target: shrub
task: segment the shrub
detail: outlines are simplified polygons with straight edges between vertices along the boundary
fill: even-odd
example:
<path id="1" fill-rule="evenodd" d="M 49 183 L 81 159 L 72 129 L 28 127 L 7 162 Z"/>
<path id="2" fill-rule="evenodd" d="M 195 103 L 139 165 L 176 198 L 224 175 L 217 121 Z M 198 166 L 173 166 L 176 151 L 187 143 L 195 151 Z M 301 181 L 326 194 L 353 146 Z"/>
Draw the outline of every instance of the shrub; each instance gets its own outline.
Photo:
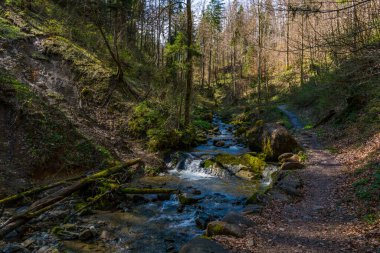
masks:
<path id="1" fill-rule="evenodd" d="M 131 134 L 137 137 L 144 137 L 149 133 L 147 133 L 149 129 L 152 129 L 150 136 L 154 136 L 161 135 L 163 134 L 156 131 L 160 128 L 159 127 L 163 120 L 161 115 L 159 111 L 154 109 L 149 106 L 148 102 L 142 102 L 134 108 L 133 114 L 131 119 L 128 123 L 129 131 L 130 129 Z"/>

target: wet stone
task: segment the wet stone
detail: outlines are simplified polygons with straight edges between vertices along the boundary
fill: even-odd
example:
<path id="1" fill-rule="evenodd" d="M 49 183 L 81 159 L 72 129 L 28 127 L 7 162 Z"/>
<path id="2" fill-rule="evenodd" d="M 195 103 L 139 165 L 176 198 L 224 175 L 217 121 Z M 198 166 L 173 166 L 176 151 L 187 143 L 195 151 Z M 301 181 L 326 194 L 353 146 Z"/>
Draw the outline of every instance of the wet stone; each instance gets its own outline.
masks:
<path id="1" fill-rule="evenodd" d="M 228 235 L 238 237 L 242 237 L 244 233 L 243 229 L 239 225 L 233 224 L 228 223 L 223 221 L 214 221 L 209 223 L 207 227 L 206 234 L 207 236 L 224 235 Z"/>
<path id="2" fill-rule="evenodd" d="M 182 205 L 190 205 L 198 203 L 201 199 L 202 198 L 193 194 L 185 193 L 179 195 L 179 201 L 181 204 Z"/>
<path id="3" fill-rule="evenodd" d="M 208 223 L 216 219 L 211 215 L 201 211 L 197 211 L 195 222 L 197 227 L 203 230 L 207 228 Z"/>
<path id="4" fill-rule="evenodd" d="M 288 194 L 292 196 L 302 196 L 302 183 L 301 179 L 293 175 L 288 175 L 279 181 L 277 185 L 281 190 Z"/>
<path id="5" fill-rule="evenodd" d="M 226 222 L 230 224 L 233 224 L 241 226 L 253 226 L 254 224 L 255 223 L 241 214 L 236 212 L 230 212 L 221 220 L 224 222 Z"/>

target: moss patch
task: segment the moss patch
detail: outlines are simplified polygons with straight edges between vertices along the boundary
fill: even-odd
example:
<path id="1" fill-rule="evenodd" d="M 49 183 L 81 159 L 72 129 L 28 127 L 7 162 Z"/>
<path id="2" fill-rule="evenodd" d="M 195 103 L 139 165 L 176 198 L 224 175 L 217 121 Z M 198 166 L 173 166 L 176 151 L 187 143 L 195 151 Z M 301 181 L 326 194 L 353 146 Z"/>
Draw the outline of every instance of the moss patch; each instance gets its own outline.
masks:
<path id="1" fill-rule="evenodd" d="M 251 171 L 257 173 L 261 173 L 264 168 L 266 164 L 265 162 L 265 158 L 262 156 L 254 156 L 250 154 L 246 154 L 239 156 L 235 156 L 228 154 L 220 154 L 215 157 L 215 161 L 220 163 L 223 165 L 242 165 L 247 167 Z"/>
<path id="2" fill-rule="evenodd" d="M 0 39 L 4 39 L 13 40 L 24 38 L 26 35 L 25 33 L 21 32 L 20 28 L 11 24 L 8 20 L 5 19 L 0 17 Z"/>

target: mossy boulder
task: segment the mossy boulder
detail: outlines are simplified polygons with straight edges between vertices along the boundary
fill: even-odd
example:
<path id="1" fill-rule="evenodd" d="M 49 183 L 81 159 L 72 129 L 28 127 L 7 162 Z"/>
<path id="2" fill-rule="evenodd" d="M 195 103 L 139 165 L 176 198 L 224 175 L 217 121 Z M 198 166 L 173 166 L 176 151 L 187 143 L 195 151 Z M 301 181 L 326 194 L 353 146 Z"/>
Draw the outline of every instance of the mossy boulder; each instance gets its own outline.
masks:
<path id="1" fill-rule="evenodd" d="M 303 190 L 302 192 L 303 186 L 303 182 L 295 173 L 282 171 L 279 176 L 275 187 L 279 189 L 285 193 L 291 196 L 302 196 L 303 194 Z"/>
<path id="2" fill-rule="evenodd" d="M 228 170 L 219 162 L 218 162 L 213 159 L 208 159 L 203 162 L 203 167 L 210 171 L 211 174 L 217 176 L 223 177 L 227 176 L 231 174 L 229 170 Z"/>
<path id="3" fill-rule="evenodd" d="M 247 206 L 249 204 L 262 204 L 264 201 L 265 193 L 261 191 L 258 191 L 254 193 L 251 195 L 252 196 L 248 198 L 246 202 Z"/>
<path id="4" fill-rule="evenodd" d="M 267 159 L 273 160 L 277 160 L 279 156 L 285 153 L 289 153 L 301 148 L 297 142 L 292 135 L 288 132 L 286 128 L 276 123 L 268 123 L 264 124 L 260 121 L 261 122 L 256 123 L 254 127 L 250 129 L 247 133 L 248 144 L 250 149 L 254 151 L 260 151 L 266 154 Z"/>
<path id="5" fill-rule="evenodd" d="M 229 213 L 223 217 L 222 221 L 230 224 L 234 224 L 236 225 L 250 227 L 250 226 L 254 226 L 255 224 L 253 221 L 241 214 L 236 212 L 231 212 Z"/>
<path id="6" fill-rule="evenodd" d="M 238 156 L 227 154 L 220 154 L 215 157 L 215 161 L 231 172 L 233 174 L 239 177 L 250 180 L 260 178 L 262 172 L 266 164 L 262 156 L 254 156 L 250 154 L 246 154 Z"/>
<path id="7" fill-rule="evenodd" d="M 191 194 L 187 193 L 181 193 L 183 194 L 179 194 L 178 197 L 180 204 L 184 206 L 186 205 L 190 205 L 198 203 L 201 198 L 202 197 Z"/>
<path id="8" fill-rule="evenodd" d="M 223 221 L 213 221 L 208 224 L 206 231 L 206 235 L 208 236 L 223 235 L 227 235 L 237 237 L 242 237 L 243 235 L 243 230 L 239 225 L 233 224 L 228 223 Z"/>

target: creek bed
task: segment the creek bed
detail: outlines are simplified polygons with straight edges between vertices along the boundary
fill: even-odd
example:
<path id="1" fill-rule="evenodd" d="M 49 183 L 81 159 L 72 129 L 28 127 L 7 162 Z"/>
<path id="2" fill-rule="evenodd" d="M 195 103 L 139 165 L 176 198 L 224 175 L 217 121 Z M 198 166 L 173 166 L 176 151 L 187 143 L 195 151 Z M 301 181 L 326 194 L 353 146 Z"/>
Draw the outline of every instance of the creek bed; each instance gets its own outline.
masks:
<path id="1" fill-rule="evenodd" d="M 270 166 L 264 170 L 263 179 L 254 182 L 241 179 L 228 174 L 222 175 L 215 175 L 208 169 L 202 168 L 202 164 L 205 160 L 213 157 L 218 154 L 224 154 L 239 155 L 249 152 L 248 148 L 237 140 L 233 134 L 233 126 L 224 123 L 216 116 L 213 121 L 214 126 L 218 126 L 218 132 L 208 138 L 207 143 L 201 145 L 186 153 L 182 152 L 177 158 L 168 162 L 169 169 L 167 173 L 154 177 L 144 177 L 133 183 L 138 186 L 157 188 L 161 187 L 178 189 L 182 192 L 189 194 L 198 200 L 196 204 L 181 206 L 177 195 L 173 195 L 168 199 L 163 199 L 156 195 L 144 195 L 145 202 L 124 208 L 126 212 L 110 213 L 102 213 L 89 217 L 90 221 L 95 220 L 105 223 L 112 228 L 115 240 L 111 242 L 114 252 L 128 252 L 151 253 L 178 252 L 182 245 L 193 238 L 204 233 L 204 226 L 208 221 L 220 219 L 232 210 L 238 212 L 242 210 L 245 202 L 259 186 L 270 184 L 270 175 L 276 169 Z M 219 141 L 223 141 L 223 146 L 218 147 L 214 144 Z"/>

